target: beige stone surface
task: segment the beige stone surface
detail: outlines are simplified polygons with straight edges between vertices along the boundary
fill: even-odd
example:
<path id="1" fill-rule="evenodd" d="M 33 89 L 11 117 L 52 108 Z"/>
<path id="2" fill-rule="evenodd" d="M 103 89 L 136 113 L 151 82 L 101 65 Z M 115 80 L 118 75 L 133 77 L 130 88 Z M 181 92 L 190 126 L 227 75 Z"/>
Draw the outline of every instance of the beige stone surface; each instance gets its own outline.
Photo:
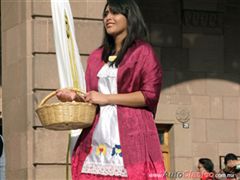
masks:
<path id="1" fill-rule="evenodd" d="M 189 94 L 198 95 L 205 95 L 206 91 L 206 82 L 203 74 L 187 73 L 180 72 L 176 73 L 176 80 L 178 84 L 175 85 L 176 91 L 177 94 L 186 95 L 191 95 Z"/>
<path id="2" fill-rule="evenodd" d="M 1 2 L 1 8 L 2 14 L 1 12 L 2 20 L 1 22 L 2 24 L 3 31 L 7 31 L 6 30 L 14 27 L 19 24 L 23 23 L 28 17 L 29 19 L 29 10 L 28 8 L 30 4 L 30 1 L 26 2 L 27 1 L 7 1 L 5 0 Z M 12 15 L 12 12 L 14 12 L 14 15 Z"/>
<path id="3" fill-rule="evenodd" d="M 4 123 L 4 139 L 6 143 L 5 145 L 6 161 L 7 159 L 6 169 L 6 173 L 10 175 L 10 171 L 14 171 L 18 172 L 21 169 L 25 169 L 23 173 L 26 173 L 28 154 L 26 150 L 27 148 L 27 122 L 25 121 L 27 117 L 26 114 L 26 97 L 22 96 L 8 101 L 4 103 L 3 110 L 3 118 L 8 120 Z M 5 95 L 3 98 L 6 99 Z M 22 177 L 24 176 L 20 176 L 18 177 Z M 5 90 L 4 88 L 3 91 Z"/>
<path id="4" fill-rule="evenodd" d="M 192 117 L 195 118 L 208 118 L 210 114 L 210 97 L 206 96 L 191 96 L 191 105 L 192 103 L 191 109 Z"/>
<path id="5" fill-rule="evenodd" d="M 186 95 L 176 95 L 175 98 L 175 103 L 181 105 L 191 105 L 191 97 Z"/>
<path id="6" fill-rule="evenodd" d="M 237 132 L 238 144 L 240 144 L 240 131 Z M 239 130 L 240 129 L 240 121 L 237 122 L 237 128 Z M 240 146 L 240 145 L 239 146 Z M 240 148 L 240 147 L 239 148 Z"/>
<path id="7" fill-rule="evenodd" d="M 237 143 L 237 131 L 238 133 L 237 124 L 237 120 L 207 120 L 207 141 L 210 142 L 232 143 Z"/>
<path id="8" fill-rule="evenodd" d="M 182 126 L 182 124 L 178 123 L 180 124 L 175 124 L 173 128 L 174 134 L 174 152 L 174 156 L 177 157 L 186 157 L 184 158 L 192 157 L 192 138 L 192 128 L 186 129 L 185 130 Z M 191 128 L 191 125 L 190 126 Z"/>
<path id="9" fill-rule="evenodd" d="M 66 166 L 64 165 L 43 165 L 45 166 L 38 165 L 40 166 L 36 166 L 34 170 L 35 170 L 35 175 L 34 179 L 39 180 L 66 180 Z M 69 179 L 71 179 L 71 170 L 69 166 Z"/>
<path id="10" fill-rule="evenodd" d="M 167 93 L 169 91 L 165 89 L 163 89 L 165 90 L 161 92 L 160 97 L 159 103 L 164 104 L 175 104 L 176 100 L 176 96 L 175 98 L 176 95 Z"/>
<path id="11" fill-rule="evenodd" d="M 93 18 L 102 19 L 103 15 L 102 17 L 103 13 L 104 7 L 106 3 L 106 0 L 88 0 L 87 3 L 87 17 L 89 18 Z"/>
<path id="12" fill-rule="evenodd" d="M 32 3 L 32 14 L 33 16 L 37 16 L 41 15 L 42 17 L 42 15 L 49 16 L 51 15 L 51 5 L 50 1 L 42 0 L 33 0 Z"/>
<path id="13" fill-rule="evenodd" d="M 179 171 L 184 172 L 182 171 L 187 171 L 192 170 L 192 158 L 188 157 L 190 158 L 186 158 L 178 157 L 174 159 L 175 167 L 175 172 Z"/>
<path id="14" fill-rule="evenodd" d="M 28 120 L 28 105 L 27 86 L 30 78 L 27 77 L 29 71 L 27 70 L 29 60 L 29 49 L 27 49 L 32 42 L 27 41 L 31 39 L 29 28 L 31 28 L 31 22 L 29 16 L 29 8 L 30 2 L 22 1 L 2 1 L 1 4 L 2 11 L 1 15 L 2 29 L 4 33 L 2 36 L 4 36 L 2 44 L 3 50 L 2 63 L 3 105 L 3 116 L 4 120 L 3 125 L 3 130 L 5 143 L 6 161 L 6 179 L 26 179 L 27 177 L 31 178 L 31 155 L 32 157 L 31 148 L 31 137 L 28 138 L 28 129 L 32 127 Z"/>
<path id="15" fill-rule="evenodd" d="M 23 168 L 23 169 L 11 171 L 7 171 L 6 173 L 6 177 L 10 180 L 16 180 L 14 179 L 25 180 L 27 177 L 27 168 Z"/>
<path id="16" fill-rule="evenodd" d="M 11 65 L 7 67 L 5 66 L 3 66 L 7 68 L 2 72 L 3 80 L 3 85 L 4 83 L 3 91 L 9 92 L 5 94 L 4 93 L 3 103 L 5 103 L 10 100 L 14 100 L 12 99 L 17 98 L 20 96 L 22 96 L 25 94 L 26 88 L 27 86 L 26 81 L 22 80 L 26 77 L 26 62 L 22 61 L 18 61 L 18 62 Z"/>
<path id="17" fill-rule="evenodd" d="M 206 132 L 207 134 L 206 130 L 207 132 L 206 125 L 206 120 L 204 119 L 193 119 L 195 118 L 191 119 L 192 137 L 192 142 L 206 142 Z"/>
<path id="18" fill-rule="evenodd" d="M 32 15 L 35 16 L 51 16 L 52 14 L 51 9 L 51 5 L 50 1 L 34 0 L 33 1 L 33 8 Z M 80 18 L 86 17 L 87 13 L 87 0 L 79 0 L 81 1 L 69 0 L 73 16 L 76 17 L 82 17 Z"/>
<path id="19" fill-rule="evenodd" d="M 195 157 L 205 157 L 218 158 L 218 144 L 216 143 L 192 143 L 193 155 Z"/>
<path id="20" fill-rule="evenodd" d="M 212 96 L 214 97 L 210 97 L 210 117 L 214 119 L 222 119 L 223 117 L 223 98 L 219 96 L 214 96 L 216 97 Z"/>
<path id="21" fill-rule="evenodd" d="M 101 45 L 103 36 L 103 26 L 101 21 L 77 21 L 75 24 L 76 34 L 76 38 L 78 45 L 80 53 L 86 54 L 90 54 L 90 53 Z"/>
<path id="22" fill-rule="evenodd" d="M 18 132 L 20 131 L 10 134 L 8 132 L 8 137 L 4 136 L 5 143 L 11 141 L 11 143 L 6 143 L 5 146 L 5 155 L 7 163 L 6 166 L 6 170 L 8 174 L 11 171 L 18 171 L 21 169 L 27 169 L 28 165 L 27 164 L 27 160 L 30 153 L 28 154 L 26 149 L 27 147 L 27 134 L 23 132 Z M 19 127 L 20 126 L 19 124 L 21 123 L 18 123 Z"/>
<path id="23" fill-rule="evenodd" d="M 223 109 L 224 119 L 240 119 L 240 114 L 239 110 L 240 106 L 239 98 L 237 97 L 224 97 L 223 100 Z"/>
<path id="24" fill-rule="evenodd" d="M 237 155 L 240 153 L 240 148 L 239 144 L 235 143 L 219 143 L 219 155 L 224 156 L 229 153 L 233 153 Z"/>
<path id="25" fill-rule="evenodd" d="M 8 66 L 17 62 L 23 59 L 26 55 L 26 43 L 22 43 L 25 41 L 26 37 L 26 32 L 25 34 L 26 28 L 27 23 L 21 23 L 5 32 L 3 32 L 3 42 L 4 46 L 3 47 L 4 55 L 6 66 Z M 22 35 L 19 35 L 20 34 Z"/>
<path id="26" fill-rule="evenodd" d="M 34 87 L 37 88 L 54 88 L 56 89 L 60 87 L 59 82 L 58 73 L 56 56 L 48 54 L 48 55 L 43 54 L 39 55 L 37 53 L 34 57 L 33 67 L 34 71 Z"/>
<path id="27" fill-rule="evenodd" d="M 238 82 L 238 76 L 236 76 L 232 74 L 218 74 L 212 73 L 214 74 L 208 74 L 206 81 L 206 85 L 207 95 L 212 96 L 239 96 L 239 84 L 235 82 Z"/>
<path id="28" fill-rule="evenodd" d="M 48 19 L 47 22 L 48 32 L 47 47 L 47 51 L 50 53 L 55 53 L 56 51 L 54 38 L 54 34 L 53 23 L 52 19 Z"/>
<path id="29" fill-rule="evenodd" d="M 177 105 L 171 104 L 162 104 L 161 102 L 159 103 L 158 104 L 157 110 L 158 108 L 158 110 L 156 114 L 156 119 L 161 119 L 161 121 L 172 121 L 170 122 L 174 123 L 176 118 L 175 113 L 178 107 Z"/>
<path id="30" fill-rule="evenodd" d="M 57 61 L 56 56 L 55 54 L 35 54 L 34 58 L 33 59 L 34 85 L 35 89 L 36 88 L 56 89 L 60 87 L 58 73 Z M 87 61 L 88 56 L 81 56 L 81 61 L 84 69 L 86 69 Z"/>
<path id="31" fill-rule="evenodd" d="M 8 119 L 8 120 L 4 125 L 6 128 L 4 132 L 5 133 L 10 136 L 15 134 L 16 133 L 26 133 L 27 127 L 28 129 L 27 122 L 24 121 L 23 118 L 26 118 L 26 113 L 25 108 L 27 100 L 25 98 L 27 97 L 23 96 L 20 96 L 17 98 L 12 99 L 7 102 L 4 102 L 3 110 L 3 114 L 4 118 Z M 11 137 L 6 136 L 5 138 L 9 138 Z M 4 97 L 3 97 L 4 99 L 6 98 Z M 4 88 L 3 91 L 5 90 Z"/>
<path id="32" fill-rule="evenodd" d="M 161 93 L 159 102 L 162 104 L 168 104 L 183 105 L 190 105 L 191 103 L 191 97 L 186 95 L 180 95 L 170 94 L 166 93 L 169 91 L 165 90 Z"/>
<path id="33" fill-rule="evenodd" d="M 104 0 L 79 0 L 81 1 L 69 0 L 72 12 L 74 18 L 87 18 L 102 19 L 102 15 L 103 9 L 106 3 L 106 1 Z M 33 10 L 32 15 L 35 16 L 50 16 L 52 15 L 51 10 L 51 5 L 50 1 L 47 1 L 33 0 Z"/>
<path id="34" fill-rule="evenodd" d="M 49 33 L 48 30 L 48 18 L 36 18 L 33 22 L 33 52 L 48 52 L 48 48 L 47 43 Z"/>
<path id="35" fill-rule="evenodd" d="M 68 142 L 68 136 L 70 132 L 68 131 L 57 131 L 49 130 L 42 128 L 37 128 L 34 132 L 34 163 L 65 163 L 66 161 L 67 150 Z"/>
<path id="36" fill-rule="evenodd" d="M 80 20 L 75 20 L 74 22 L 76 39 L 78 46 L 78 47 L 80 54 L 90 54 L 92 51 L 100 46 L 102 42 L 103 32 L 103 26 L 101 21 Z M 55 45 L 54 43 L 52 22 L 53 21 L 49 20 L 48 25 L 49 30 L 48 33 L 48 37 L 47 42 L 43 43 L 48 47 L 45 47 L 44 52 L 55 52 Z M 41 52 L 41 42 L 34 50 L 38 52 Z M 45 31 L 37 33 L 39 34 L 38 36 L 44 37 L 44 32 Z M 38 44 L 37 40 L 34 43 Z"/>

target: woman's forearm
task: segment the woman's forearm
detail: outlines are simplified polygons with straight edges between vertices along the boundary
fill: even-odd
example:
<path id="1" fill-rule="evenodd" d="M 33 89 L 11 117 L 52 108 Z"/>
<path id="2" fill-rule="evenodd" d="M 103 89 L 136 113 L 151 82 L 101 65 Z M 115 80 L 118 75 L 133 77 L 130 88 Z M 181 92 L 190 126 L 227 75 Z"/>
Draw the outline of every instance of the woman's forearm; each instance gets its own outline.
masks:
<path id="1" fill-rule="evenodd" d="M 106 95 L 107 100 L 108 104 L 113 104 L 126 106 L 135 107 L 142 107 L 146 106 L 144 97 L 140 90 L 135 92 L 122 94 L 112 94 Z"/>
<path id="2" fill-rule="evenodd" d="M 91 91 L 87 93 L 86 92 L 85 101 L 88 102 L 95 104 L 104 105 L 113 104 L 126 106 L 135 107 L 142 107 L 146 106 L 144 97 L 141 91 L 131 92 L 133 93 L 115 94 L 103 94 L 96 91 Z"/>

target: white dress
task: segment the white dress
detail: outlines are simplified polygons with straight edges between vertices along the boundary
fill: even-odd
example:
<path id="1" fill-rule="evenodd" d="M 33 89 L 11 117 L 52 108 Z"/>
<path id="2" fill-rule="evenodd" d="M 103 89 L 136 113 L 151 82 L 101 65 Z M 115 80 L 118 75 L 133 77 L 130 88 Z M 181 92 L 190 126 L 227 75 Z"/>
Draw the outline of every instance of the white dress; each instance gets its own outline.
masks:
<path id="1" fill-rule="evenodd" d="M 127 177 L 127 172 L 124 167 L 121 149 L 119 134 L 117 112 L 117 105 L 106 105 L 104 106 L 100 106 L 100 117 L 93 134 L 90 154 L 89 154 L 84 162 L 82 169 L 82 173 L 97 174 L 101 175 L 118 176 Z M 101 69 L 97 75 L 99 77 L 98 86 L 98 91 L 104 94 L 117 94 L 117 68 L 105 64 Z"/>

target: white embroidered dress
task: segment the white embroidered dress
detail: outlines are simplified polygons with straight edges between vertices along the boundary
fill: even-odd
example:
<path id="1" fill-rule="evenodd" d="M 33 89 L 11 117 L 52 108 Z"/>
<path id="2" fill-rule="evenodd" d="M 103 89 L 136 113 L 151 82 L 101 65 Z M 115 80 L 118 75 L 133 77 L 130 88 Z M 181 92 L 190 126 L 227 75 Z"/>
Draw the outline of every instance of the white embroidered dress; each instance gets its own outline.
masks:
<path id="1" fill-rule="evenodd" d="M 83 164 L 82 173 L 97 174 L 101 175 L 118 176 L 127 177 L 127 172 L 124 167 L 121 149 L 119 134 L 117 112 L 117 105 L 106 105 L 104 106 L 100 106 L 100 115 L 98 123 L 93 134 L 90 154 L 87 157 Z M 98 91 L 104 94 L 117 94 L 117 68 L 105 64 L 101 69 L 97 75 L 99 79 L 98 84 Z"/>

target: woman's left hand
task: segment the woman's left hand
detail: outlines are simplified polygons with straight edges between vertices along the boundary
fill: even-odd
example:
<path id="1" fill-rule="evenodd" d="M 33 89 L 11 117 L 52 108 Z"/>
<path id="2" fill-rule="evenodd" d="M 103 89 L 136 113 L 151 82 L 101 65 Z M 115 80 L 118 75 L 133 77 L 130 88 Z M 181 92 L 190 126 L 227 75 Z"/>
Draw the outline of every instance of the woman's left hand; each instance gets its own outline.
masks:
<path id="1" fill-rule="evenodd" d="M 85 97 L 85 101 L 88 102 L 95 104 L 102 105 L 107 105 L 108 103 L 107 95 L 105 94 L 100 93 L 96 91 L 90 91 L 88 92 L 87 92 Z"/>

